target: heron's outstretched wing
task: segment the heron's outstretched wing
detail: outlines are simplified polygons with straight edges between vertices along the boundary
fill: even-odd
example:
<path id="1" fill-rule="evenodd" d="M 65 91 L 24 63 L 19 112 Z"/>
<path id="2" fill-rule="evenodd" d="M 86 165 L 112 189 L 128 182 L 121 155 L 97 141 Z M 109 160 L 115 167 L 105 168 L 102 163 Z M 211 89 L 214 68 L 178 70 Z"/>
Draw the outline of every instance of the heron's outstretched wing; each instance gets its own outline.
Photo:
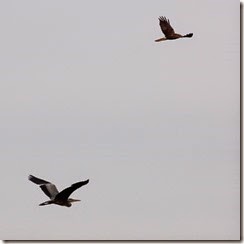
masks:
<path id="1" fill-rule="evenodd" d="M 50 183 L 48 184 L 40 185 L 40 187 L 45 194 L 51 199 L 54 199 L 59 192 L 54 184 Z"/>
<path id="2" fill-rule="evenodd" d="M 55 199 L 58 200 L 64 200 L 68 199 L 71 194 L 77 189 L 84 185 L 88 184 L 89 180 L 88 178 L 88 180 L 79 182 L 73 184 L 69 187 L 61 191 L 61 192 L 56 195 Z"/>
<path id="3" fill-rule="evenodd" d="M 51 183 L 42 179 L 36 177 L 32 175 L 29 175 L 28 179 L 34 183 L 40 185 L 40 187 L 45 194 L 51 199 L 53 199 L 59 192 L 54 184 Z"/>
<path id="4" fill-rule="evenodd" d="M 166 17 L 160 16 L 159 19 L 159 23 L 162 31 L 166 37 L 172 36 L 175 33 L 174 30 L 170 24 L 170 22 L 167 18 L 166 20 Z"/>
<path id="5" fill-rule="evenodd" d="M 29 175 L 28 179 L 34 183 L 39 185 L 42 184 L 47 184 L 51 182 L 48 182 L 42 179 L 36 177 L 32 175 Z"/>

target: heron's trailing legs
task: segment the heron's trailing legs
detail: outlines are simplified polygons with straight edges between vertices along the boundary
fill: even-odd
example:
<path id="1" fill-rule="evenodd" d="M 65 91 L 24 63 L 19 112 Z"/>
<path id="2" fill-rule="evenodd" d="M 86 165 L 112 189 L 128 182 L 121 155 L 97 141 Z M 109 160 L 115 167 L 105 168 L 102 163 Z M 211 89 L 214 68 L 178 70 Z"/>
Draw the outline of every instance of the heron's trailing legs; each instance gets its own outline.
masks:
<path id="1" fill-rule="evenodd" d="M 39 206 L 43 206 L 53 204 L 53 201 L 48 201 L 44 202 L 40 204 L 39 205 Z"/>

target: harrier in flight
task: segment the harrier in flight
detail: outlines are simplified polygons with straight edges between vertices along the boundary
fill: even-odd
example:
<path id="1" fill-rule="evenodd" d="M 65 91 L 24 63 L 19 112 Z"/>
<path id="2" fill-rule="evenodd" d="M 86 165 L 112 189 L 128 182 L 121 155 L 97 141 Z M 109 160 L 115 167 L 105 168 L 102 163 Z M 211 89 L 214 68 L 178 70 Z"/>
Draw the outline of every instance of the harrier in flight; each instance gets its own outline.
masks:
<path id="1" fill-rule="evenodd" d="M 190 34 L 183 35 L 176 33 L 175 32 L 173 28 L 171 27 L 170 22 L 166 17 L 160 16 L 159 19 L 159 24 L 163 33 L 164 33 L 165 37 L 155 40 L 155 42 L 158 42 L 166 40 L 172 40 L 182 38 L 187 38 L 185 37 L 191 38 L 193 35 L 193 33 L 188 33 Z"/>
<path id="2" fill-rule="evenodd" d="M 61 205 L 62 206 L 71 207 L 72 204 L 70 203 L 79 201 L 81 200 L 78 200 L 70 198 L 69 197 L 74 191 L 84 185 L 88 184 L 89 180 L 78 182 L 71 185 L 70 187 L 66 188 L 60 192 L 57 189 L 55 185 L 49 182 L 42 179 L 40 179 L 32 175 L 29 175 L 28 179 L 34 183 L 40 185 L 40 187 L 45 194 L 51 199 L 38 205 L 41 206 L 43 206 L 53 204 Z"/>

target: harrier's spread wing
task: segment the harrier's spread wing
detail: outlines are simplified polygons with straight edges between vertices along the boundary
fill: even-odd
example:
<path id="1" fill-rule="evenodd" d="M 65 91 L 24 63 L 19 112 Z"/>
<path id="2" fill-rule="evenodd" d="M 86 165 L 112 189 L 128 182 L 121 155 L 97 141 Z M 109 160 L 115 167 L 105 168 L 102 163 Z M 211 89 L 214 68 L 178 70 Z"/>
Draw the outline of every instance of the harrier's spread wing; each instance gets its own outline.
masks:
<path id="1" fill-rule="evenodd" d="M 159 23 L 162 31 L 166 37 L 172 36 L 175 33 L 174 30 L 170 24 L 170 22 L 167 18 L 166 20 L 166 17 L 160 16 L 159 19 Z"/>

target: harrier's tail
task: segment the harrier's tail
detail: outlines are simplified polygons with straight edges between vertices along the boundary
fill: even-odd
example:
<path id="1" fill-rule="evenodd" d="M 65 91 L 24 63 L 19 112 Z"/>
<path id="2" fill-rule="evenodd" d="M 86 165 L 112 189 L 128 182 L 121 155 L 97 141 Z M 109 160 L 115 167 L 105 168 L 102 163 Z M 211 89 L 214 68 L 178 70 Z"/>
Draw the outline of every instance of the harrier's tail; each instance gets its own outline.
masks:
<path id="1" fill-rule="evenodd" d="M 186 37 L 191 38 L 193 35 L 193 33 L 190 33 L 183 36 Z"/>

